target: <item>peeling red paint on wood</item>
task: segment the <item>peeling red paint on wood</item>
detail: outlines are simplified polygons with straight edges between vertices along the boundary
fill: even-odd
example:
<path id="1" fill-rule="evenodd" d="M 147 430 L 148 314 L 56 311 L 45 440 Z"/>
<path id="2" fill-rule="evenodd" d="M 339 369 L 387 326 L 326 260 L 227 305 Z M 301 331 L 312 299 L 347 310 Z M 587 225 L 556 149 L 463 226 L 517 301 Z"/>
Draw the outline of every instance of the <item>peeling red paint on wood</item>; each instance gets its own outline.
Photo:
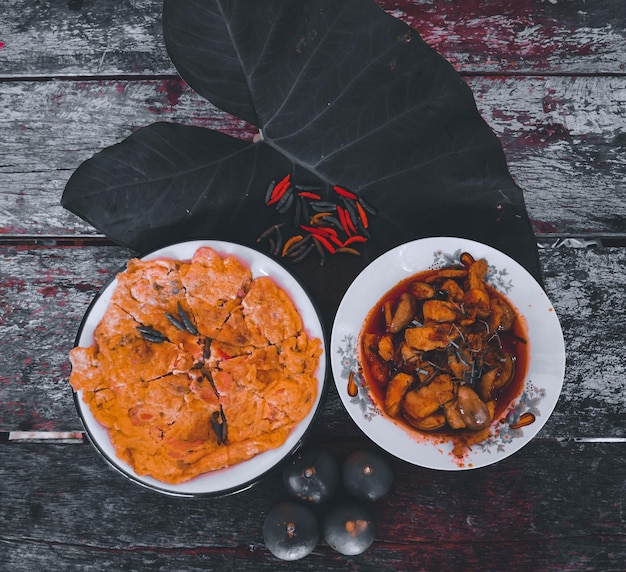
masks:
<path id="1" fill-rule="evenodd" d="M 593 62 L 602 59 L 604 53 L 614 51 L 625 39 L 625 24 L 619 15 L 621 8 L 617 2 L 596 3 L 592 8 L 587 2 L 549 2 L 537 0 L 522 0 L 513 4 L 499 0 L 477 0 L 420 2 L 391 0 L 380 2 L 381 6 L 416 29 L 427 43 L 447 58 L 457 69 L 466 71 L 513 70 L 525 72 L 547 70 L 572 71 L 580 68 L 582 61 L 588 71 Z M 615 71 L 624 70 L 623 62 Z"/>
<path id="2" fill-rule="evenodd" d="M 603 0 L 590 3 L 584 0 L 553 1 L 543 0 L 525 0 L 513 3 L 502 0 L 377 0 L 382 8 L 417 29 L 427 43 L 437 50 L 460 70 L 475 73 L 504 71 L 577 73 L 624 72 L 626 64 L 622 56 L 626 52 L 626 18 L 621 0 Z M 11 45 L 12 59 L 3 63 L 4 77 L 83 74 L 88 75 L 175 74 L 159 32 L 161 12 L 161 0 L 136 0 L 131 3 L 86 4 L 78 11 L 69 11 L 63 2 L 47 3 L 44 11 L 27 0 L 14 0 L 5 21 L 2 42 Z"/>

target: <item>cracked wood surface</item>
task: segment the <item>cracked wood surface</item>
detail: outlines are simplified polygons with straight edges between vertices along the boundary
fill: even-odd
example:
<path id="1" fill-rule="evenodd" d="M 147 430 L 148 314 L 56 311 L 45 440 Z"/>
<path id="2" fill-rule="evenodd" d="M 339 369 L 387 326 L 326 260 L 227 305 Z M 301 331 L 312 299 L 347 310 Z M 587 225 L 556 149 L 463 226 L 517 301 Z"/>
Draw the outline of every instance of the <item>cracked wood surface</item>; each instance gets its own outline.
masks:
<path id="1" fill-rule="evenodd" d="M 524 191 L 529 214 L 536 234 L 611 235 L 626 230 L 626 77 L 545 77 L 467 77 L 476 98 L 480 113 L 502 141 L 511 174 Z M 61 207 L 59 201 L 67 180 L 78 165 L 105 147 L 121 141 L 139 127 L 158 121 L 169 121 L 215 129 L 240 138 L 252 138 L 254 131 L 244 122 L 216 109 L 177 79 L 23 82 L 0 82 L 0 139 L 4 142 L 0 149 L 0 235 L 25 234 L 96 234 L 95 229 Z"/>
<path id="2" fill-rule="evenodd" d="M 560 74 L 625 73 L 626 17 L 622 0 L 523 0 L 513 3 L 500 0 L 377 0 L 380 7 L 418 30 L 426 42 L 439 52 L 459 70 L 471 73 L 509 73 Z M 87 0 L 45 1 L 12 0 L 2 19 L 0 61 L 0 75 L 7 77 L 93 76 L 154 75 L 174 75 L 174 69 L 166 53 L 161 32 L 161 0 L 137 0 L 100 3 Z"/>

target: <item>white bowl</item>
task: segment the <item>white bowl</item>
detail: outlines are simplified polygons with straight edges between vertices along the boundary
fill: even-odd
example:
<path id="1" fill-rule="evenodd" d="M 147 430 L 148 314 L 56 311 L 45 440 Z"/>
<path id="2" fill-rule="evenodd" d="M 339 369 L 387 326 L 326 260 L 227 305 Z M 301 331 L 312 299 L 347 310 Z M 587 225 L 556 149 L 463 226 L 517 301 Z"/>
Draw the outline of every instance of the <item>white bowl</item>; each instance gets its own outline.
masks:
<path id="1" fill-rule="evenodd" d="M 401 245 L 384 254 L 367 266 L 353 282 L 342 299 L 333 325 L 330 344 L 331 366 L 338 393 L 349 414 L 368 437 L 385 450 L 399 458 L 419 466 L 443 470 L 459 470 L 482 467 L 504 459 L 520 449 L 538 433 L 550 416 L 559 398 L 565 372 L 565 347 L 559 320 L 544 290 L 520 264 L 492 247 L 466 239 L 447 237 L 437 237 L 418 240 Z M 359 371 L 357 347 L 360 333 L 369 312 L 389 290 L 402 280 L 423 271 L 459 262 L 459 255 L 466 251 L 476 259 L 485 258 L 490 267 L 487 278 L 491 285 L 506 296 L 526 321 L 529 347 L 529 362 L 521 393 L 490 426 L 490 435 L 486 440 L 471 447 L 464 457 L 458 458 L 452 453 L 453 445 L 451 439 L 406 430 L 380 409 L 370 394 L 365 380 Z M 346 391 L 350 372 L 359 380 L 359 390 L 354 398 Z M 526 426 L 518 427 L 522 414 L 535 421 Z"/>
<path id="2" fill-rule="evenodd" d="M 187 482 L 179 484 L 166 484 L 153 478 L 139 475 L 127 464 L 119 459 L 111 442 L 107 430 L 94 417 L 82 399 L 80 390 L 73 395 L 76 407 L 90 441 L 107 461 L 123 475 L 138 484 L 158 492 L 178 496 L 222 495 L 244 490 L 256 482 L 297 448 L 311 425 L 319 409 L 325 387 L 327 350 L 323 327 L 316 308 L 307 293 L 296 278 L 278 262 L 257 250 L 235 243 L 211 240 L 178 243 L 155 251 L 141 258 L 145 260 L 165 257 L 170 259 L 189 260 L 197 249 L 202 246 L 213 247 L 221 256 L 234 255 L 250 267 L 253 277 L 269 276 L 288 293 L 299 311 L 308 335 L 322 340 L 322 353 L 316 375 L 318 384 L 316 400 L 308 416 L 294 428 L 283 445 L 275 449 L 267 451 L 237 465 L 203 474 Z M 94 344 L 94 330 L 102 318 L 118 281 L 114 276 L 100 291 L 88 309 L 81 323 L 75 345 L 85 348 Z"/>

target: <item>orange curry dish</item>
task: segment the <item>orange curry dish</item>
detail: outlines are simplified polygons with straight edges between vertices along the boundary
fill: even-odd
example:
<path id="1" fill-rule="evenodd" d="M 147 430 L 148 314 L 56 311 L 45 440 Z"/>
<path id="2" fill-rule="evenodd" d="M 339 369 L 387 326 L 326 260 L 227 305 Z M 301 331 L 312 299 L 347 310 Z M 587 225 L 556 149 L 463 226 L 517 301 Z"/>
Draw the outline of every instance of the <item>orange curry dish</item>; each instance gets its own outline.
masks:
<path id="1" fill-rule="evenodd" d="M 294 427 L 310 413 L 317 396 L 317 371 L 322 350 L 321 340 L 307 336 L 300 314 L 287 293 L 267 276 L 253 278 L 250 269 L 233 256 L 221 257 L 213 248 L 201 246 L 187 262 L 169 259 L 130 260 L 125 271 L 117 276 L 118 282 L 108 307 L 94 334 L 94 346 L 72 348 L 70 383 L 75 391 L 82 391 L 82 397 L 97 421 L 107 428 L 118 457 L 130 465 L 138 475 L 148 475 L 160 481 L 173 484 L 187 481 L 201 474 L 233 465 L 283 444 Z"/>

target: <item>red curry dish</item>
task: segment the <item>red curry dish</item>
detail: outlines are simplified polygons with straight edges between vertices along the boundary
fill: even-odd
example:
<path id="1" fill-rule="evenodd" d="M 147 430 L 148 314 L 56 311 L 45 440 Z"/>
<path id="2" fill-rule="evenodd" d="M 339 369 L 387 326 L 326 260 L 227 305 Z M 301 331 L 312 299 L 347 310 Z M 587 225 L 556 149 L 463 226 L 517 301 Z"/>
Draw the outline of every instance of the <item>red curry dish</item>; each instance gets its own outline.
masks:
<path id="1" fill-rule="evenodd" d="M 386 294 L 369 313 L 360 336 L 361 364 L 373 398 L 386 413 L 406 428 L 444 436 L 454 440 L 454 455 L 462 456 L 469 445 L 487 439 L 491 422 L 500 415 L 520 392 L 527 367 L 529 351 L 523 320 L 506 297 L 485 281 L 488 265 L 485 259 L 475 260 L 469 253 L 463 253 L 460 266 L 425 271 L 402 281 Z"/>
<path id="2" fill-rule="evenodd" d="M 317 369 L 322 351 L 320 339 L 307 336 L 300 314 L 287 293 L 268 276 L 253 278 L 250 268 L 233 256 L 222 257 L 210 247 L 200 247 L 189 261 L 166 259 L 130 260 L 126 270 L 118 275 L 118 283 L 102 319 L 95 331 L 93 346 L 73 348 L 70 353 L 72 368 L 70 383 L 88 405 L 96 420 L 107 428 L 117 455 L 140 475 L 149 475 L 165 483 L 180 483 L 206 472 L 231 466 L 284 443 L 292 429 L 309 414 L 317 397 Z"/>

